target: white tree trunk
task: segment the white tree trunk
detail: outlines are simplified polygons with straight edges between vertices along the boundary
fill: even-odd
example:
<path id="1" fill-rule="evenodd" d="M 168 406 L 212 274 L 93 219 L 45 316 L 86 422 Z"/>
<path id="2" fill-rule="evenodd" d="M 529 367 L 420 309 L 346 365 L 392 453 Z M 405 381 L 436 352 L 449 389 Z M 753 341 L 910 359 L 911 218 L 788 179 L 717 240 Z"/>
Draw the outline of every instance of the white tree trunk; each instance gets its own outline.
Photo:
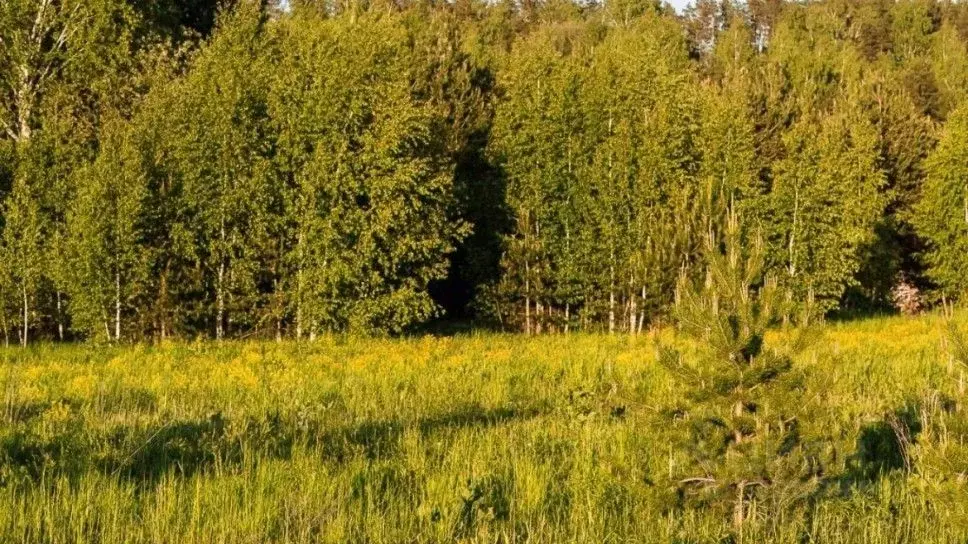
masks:
<path id="1" fill-rule="evenodd" d="M 116 269 L 115 278 L 115 319 L 114 338 L 116 342 L 120 342 L 121 334 L 121 288 L 120 271 Z"/>
<path id="2" fill-rule="evenodd" d="M 609 333 L 614 333 L 616 322 L 615 307 L 616 301 L 614 285 L 614 265 L 610 265 L 610 274 L 609 303 Z"/>
<path id="3" fill-rule="evenodd" d="M 540 302 L 536 301 L 535 306 L 535 317 L 536 319 L 534 325 L 536 334 L 542 334 L 543 330 L 542 328 L 543 320 L 543 306 Z"/>
<path id="4" fill-rule="evenodd" d="M 636 323 L 637 325 L 637 315 L 636 296 L 634 292 L 634 277 L 630 275 L 630 280 L 629 287 L 630 285 L 629 298 L 629 314 L 628 318 L 629 334 L 636 334 L 637 330 Z"/>
<path id="5" fill-rule="evenodd" d="M 222 340 L 224 335 L 224 330 L 223 326 L 224 320 L 224 309 L 225 305 L 224 298 L 224 282 L 225 266 L 224 262 L 220 262 L 219 267 L 217 281 L 216 304 L 217 308 L 216 323 L 216 340 Z"/>
<path id="6" fill-rule="evenodd" d="M 609 298 L 609 333 L 614 333 L 616 324 L 615 307 L 616 301 L 614 289 L 610 289 Z"/>
<path id="7" fill-rule="evenodd" d="M 296 335 L 297 340 L 301 340 L 303 333 L 303 321 L 302 310 L 304 294 L 303 277 L 304 241 L 304 235 L 301 227 L 298 238 L 299 254 L 299 258 L 296 275 L 297 279 L 296 294 L 296 313 L 295 317 Z"/>
<path id="8" fill-rule="evenodd" d="M 530 269 L 528 261 L 526 259 L 525 264 L 526 273 L 525 271 L 525 329 L 526 335 L 530 335 L 532 332 L 531 309 L 530 290 Z"/>
<path id="9" fill-rule="evenodd" d="M 964 218 L 967 225 L 968 223 L 968 187 L 966 187 L 965 191 L 965 195 L 963 205 L 964 203 Z"/>
<path id="10" fill-rule="evenodd" d="M 57 315 L 58 337 L 60 341 L 64 341 L 64 327 L 62 305 L 62 295 L 59 289 L 56 292 L 56 305 Z"/>
<path id="11" fill-rule="evenodd" d="M 162 341 L 166 340 L 167 336 L 167 282 L 169 271 L 169 263 L 166 262 L 165 267 L 161 275 L 159 289 L 159 298 L 158 302 L 159 310 L 159 328 L 160 340 Z"/>
<path id="12" fill-rule="evenodd" d="M 32 94 L 30 86 L 30 69 L 25 65 L 21 65 L 17 71 L 21 72 L 15 99 L 17 111 L 16 141 L 21 142 L 26 142 L 32 137 L 32 129 L 30 125 L 30 119 L 32 111 Z"/>
<path id="13" fill-rule="evenodd" d="M 638 325 L 638 333 L 641 333 L 644 327 L 644 323 L 646 316 L 646 288 L 644 285 L 641 290 L 641 298 L 642 302 Z"/>
<path id="14" fill-rule="evenodd" d="M 26 347 L 28 343 L 29 331 L 29 312 L 28 295 L 25 281 L 22 287 L 23 321 L 21 340 L 22 347 Z"/>
<path id="15" fill-rule="evenodd" d="M 224 287 L 226 267 L 224 254 L 226 235 L 224 217 L 222 217 L 220 225 L 220 247 L 218 252 L 219 262 L 219 266 L 217 275 L 216 304 L 217 308 L 216 325 L 216 340 L 222 340 L 224 335 L 225 298 Z"/>
<path id="16" fill-rule="evenodd" d="M 570 303 L 566 302 L 565 306 L 564 317 L 564 331 L 567 335 L 570 331 Z"/>
<path id="17" fill-rule="evenodd" d="M 789 275 L 792 277 L 796 275 L 797 271 L 795 252 L 795 244 L 796 232 L 798 225 L 799 203 L 799 189 L 795 189 L 795 197 L 792 224 L 788 247 L 789 262 L 788 269 Z"/>
<path id="18" fill-rule="evenodd" d="M 303 318 L 302 314 L 303 294 L 303 276 L 302 265 L 301 262 L 297 271 L 297 284 L 296 301 L 295 324 L 296 329 L 295 333 L 297 340 L 301 340 L 303 335 Z"/>
<path id="19" fill-rule="evenodd" d="M 79 23 L 85 15 L 82 10 L 83 3 L 54 2 L 50 0 L 35 0 L 33 3 L 36 10 L 31 27 L 27 35 L 18 37 L 11 43 L 6 43 L 0 40 L 0 48 L 11 49 L 10 59 L 18 63 L 15 67 L 17 74 L 16 82 L 11 85 L 14 92 L 13 105 L 16 110 L 16 115 L 12 126 L 7 123 L 2 124 L 8 136 L 16 142 L 27 142 L 32 136 L 31 118 L 46 83 L 54 74 L 55 62 L 69 63 L 71 59 L 58 58 L 58 52 L 67 52 L 67 43 Z M 57 20 L 62 20 L 62 28 L 56 30 Z M 74 5 L 69 7 L 62 4 Z"/>

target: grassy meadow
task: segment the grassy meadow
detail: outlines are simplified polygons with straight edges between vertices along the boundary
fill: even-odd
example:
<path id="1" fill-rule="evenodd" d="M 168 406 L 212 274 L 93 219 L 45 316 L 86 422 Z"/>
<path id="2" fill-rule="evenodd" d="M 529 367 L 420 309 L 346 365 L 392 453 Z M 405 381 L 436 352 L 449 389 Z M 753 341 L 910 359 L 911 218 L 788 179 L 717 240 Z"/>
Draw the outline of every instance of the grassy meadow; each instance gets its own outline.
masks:
<path id="1" fill-rule="evenodd" d="M 312 343 L 204 343 L 110 348 L 80 345 L 4 350 L 0 367 L 0 543 L 434 542 L 965 542 L 968 537 L 968 495 L 963 372 L 947 355 L 941 317 L 916 318 L 887 318 L 827 325 L 820 340 L 795 360 L 804 387 L 790 405 L 805 435 L 823 449 L 828 460 L 808 493 L 780 501 L 751 504 L 751 517 L 737 531 L 721 507 L 696 507 L 680 500 L 670 483 L 681 476 L 662 415 L 681 400 L 676 381 L 656 361 L 656 342 L 685 344 L 668 332 L 637 337 L 593 335 L 527 337 L 483 334 L 440 338 L 387 339 L 325 338 Z M 890 414 L 908 414 L 907 439 L 899 439 Z"/>

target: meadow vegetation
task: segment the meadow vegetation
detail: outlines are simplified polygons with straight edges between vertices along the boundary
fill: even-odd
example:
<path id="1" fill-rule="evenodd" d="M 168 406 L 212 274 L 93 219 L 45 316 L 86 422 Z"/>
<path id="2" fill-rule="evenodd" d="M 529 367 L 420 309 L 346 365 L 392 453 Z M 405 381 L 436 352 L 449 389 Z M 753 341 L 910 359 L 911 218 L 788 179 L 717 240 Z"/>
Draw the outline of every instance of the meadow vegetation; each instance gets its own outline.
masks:
<path id="1" fill-rule="evenodd" d="M 895 317 L 826 325 L 820 341 L 796 355 L 787 374 L 794 386 L 758 408 L 760 414 L 793 415 L 804 468 L 771 474 L 770 493 L 752 495 L 737 526 L 733 497 L 693 496 L 681 483 L 703 475 L 681 439 L 690 432 L 692 403 L 679 378 L 657 362 L 658 347 L 675 348 L 684 360 L 697 360 L 706 348 L 669 330 L 638 336 L 578 334 L 531 337 L 489 334 L 392 339 L 325 336 L 311 343 L 279 342 L 170 343 L 137 347 L 49 346 L 3 350 L 0 368 L 3 402 L 0 430 L 0 540 L 7 542 L 766 542 L 958 542 L 968 538 L 968 420 L 965 415 L 965 373 L 940 314 L 917 318 Z M 768 332 L 765 346 L 788 346 L 794 331 Z M 954 321 L 964 331 L 968 315 L 958 313 Z"/>

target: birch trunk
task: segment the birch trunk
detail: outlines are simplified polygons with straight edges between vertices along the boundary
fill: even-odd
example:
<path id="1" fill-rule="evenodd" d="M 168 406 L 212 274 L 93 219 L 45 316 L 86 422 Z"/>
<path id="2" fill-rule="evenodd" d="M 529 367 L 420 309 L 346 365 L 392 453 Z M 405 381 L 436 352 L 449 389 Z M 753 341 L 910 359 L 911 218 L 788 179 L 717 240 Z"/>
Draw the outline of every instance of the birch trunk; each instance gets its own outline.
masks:
<path id="1" fill-rule="evenodd" d="M 536 302 L 535 305 L 536 310 L 535 315 L 536 319 L 535 324 L 535 328 L 536 334 L 542 334 L 543 330 L 542 328 L 543 322 L 543 306 L 540 302 Z"/>
<path id="2" fill-rule="evenodd" d="M 741 531 L 743 525 L 746 517 L 746 504 L 745 493 L 747 482 L 743 481 L 737 484 L 736 489 L 737 493 L 736 500 L 734 507 L 733 524 L 736 529 Z"/>
<path id="3" fill-rule="evenodd" d="M 795 253 L 795 240 L 798 223 L 799 203 L 799 189 L 795 189 L 795 197 L 792 224 L 788 247 L 789 264 L 788 271 L 791 277 L 795 276 L 797 271 Z"/>
<path id="4" fill-rule="evenodd" d="M 222 340 L 224 335 L 224 329 L 223 325 L 224 315 L 224 280 L 225 266 L 224 262 L 220 262 L 218 271 L 216 300 L 217 304 L 216 327 L 216 340 Z"/>
<path id="5" fill-rule="evenodd" d="M 629 314 L 628 318 L 629 334 L 633 335 L 637 333 L 637 315 L 636 296 L 634 292 L 634 277 L 630 275 L 629 308 Z"/>
<path id="6" fill-rule="evenodd" d="M 28 295 L 25 281 L 22 287 L 23 321 L 21 340 L 22 347 L 26 347 L 28 343 L 29 331 L 29 314 Z"/>
<path id="7" fill-rule="evenodd" d="M 114 338 L 116 342 L 120 342 L 121 330 L 121 287 L 120 274 L 119 270 L 116 270 L 115 277 L 115 325 Z"/>
<path id="8" fill-rule="evenodd" d="M 278 276 L 273 279 L 273 288 L 276 310 L 276 342 L 282 342 L 282 336 L 284 312 L 284 307 L 285 303 L 280 292 L 279 281 Z"/>
<path id="9" fill-rule="evenodd" d="M 609 292 L 609 333 L 614 333 L 616 323 L 615 306 L 616 302 L 614 284 L 614 264 L 610 268 L 610 276 L 611 278 Z"/>
<path id="10" fill-rule="evenodd" d="M 62 301 L 62 295 L 59 289 L 56 292 L 56 306 L 57 314 L 58 336 L 59 339 L 62 343 L 64 340 L 64 326 L 63 322 Z"/>
<path id="11" fill-rule="evenodd" d="M 525 329 L 526 335 L 531 335 L 532 330 L 531 321 L 530 283 L 530 269 L 528 261 L 526 259 L 525 264 L 526 273 L 525 280 Z"/>
<path id="12" fill-rule="evenodd" d="M 646 289 L 644 285 L 641 290 L 641 298 L 642 302 L 638 325 L 638 333 L 641 333 L 644 327 L 644 323 L 646 316 Z"/>
<path id="13" fill-rule="evenodd" d="M 20 142 L 26 142 L 32 137 L 32 129 L 30 125 L 30 119 L 32 111 L 32 105 L 30 87 L 30 69 L 25 65 L 19 66 L 20 78 L 18 89 L 16 95 L 17 119 L 17 132 L 16 139 Z"/>
<path id="14" fill-rule="evenodd" d="M 219 267 L 217 275 L 217 281 L 216 304 L 217 308 L 216 325 L 216 340 L 222 340 L 224 336 L 225 295 L 224 294 L 225 256 L 224 258 L 226 234 L 225 230 L 224 217 L 222 217 L 220 225 L 220 247 L 218 252 L 219 256 Z"/>
<path id="15" fill-rule="evenodd" d="M 282 341 L 282 319 L 277 317 L 276 322 L 276 339 L 277 343 Z"/>
<path id="16" fill-rule="evenodd" d="M 296 315 L 295 314 L 296 328 L 296 339 L 300 341 L 303 335 L 302 320 L 302 314 L 301 301 L 297 300 Z"/>
<path id="17" fill-rule="evenodd" d="M 164 270 L 161 275 L 159 289 L 159 328 L 160 338 L 163 342 L 167 337 L 167 327 L 166 310 L 167 302 L 167 281 L 170 263 L 166 261 Z"/>
<path id="18" fill-rule="evenodd" d="M 304 235 L 301 228 L 298 239 L 299 253 L 299 258 L 296 275 L 297 279 L 295 323 L 297 340 L 301 340 L 303 333 L 302 303 L 303 299 L 303 270 L 304 248 Z"/>

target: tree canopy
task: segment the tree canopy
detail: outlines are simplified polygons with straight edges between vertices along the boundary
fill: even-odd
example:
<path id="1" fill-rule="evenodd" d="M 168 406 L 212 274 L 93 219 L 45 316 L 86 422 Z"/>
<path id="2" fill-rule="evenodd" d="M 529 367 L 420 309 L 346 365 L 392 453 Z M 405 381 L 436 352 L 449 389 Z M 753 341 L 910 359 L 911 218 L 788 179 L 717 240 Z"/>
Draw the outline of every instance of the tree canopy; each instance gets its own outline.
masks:
<path id="1" fill-rule="evenodd" d="M 923 293 L 958 298 L 968 292 L 968 105 L 968 11 L 963 4 L 927 1 L 740 2 L 701 0 L 683 14 L 654 1 L 420 2 L 8 0 L 0 8 L 0 322 L 7 342 L 81 338 L 121 341 L 179 336 L 308 338 L 330 332 L 403 333 L 442 317 L 460 317 L 531 333 L 585 329 L 635 333 L 669 315 L 678 281 L 706 275 L 705 246 L 734 213 L 746 237 L 762 240 L 763 266 L 787 298 L 815 300 L 828 313 L 886 309 L 898 284 L 913 285 Z"/>

